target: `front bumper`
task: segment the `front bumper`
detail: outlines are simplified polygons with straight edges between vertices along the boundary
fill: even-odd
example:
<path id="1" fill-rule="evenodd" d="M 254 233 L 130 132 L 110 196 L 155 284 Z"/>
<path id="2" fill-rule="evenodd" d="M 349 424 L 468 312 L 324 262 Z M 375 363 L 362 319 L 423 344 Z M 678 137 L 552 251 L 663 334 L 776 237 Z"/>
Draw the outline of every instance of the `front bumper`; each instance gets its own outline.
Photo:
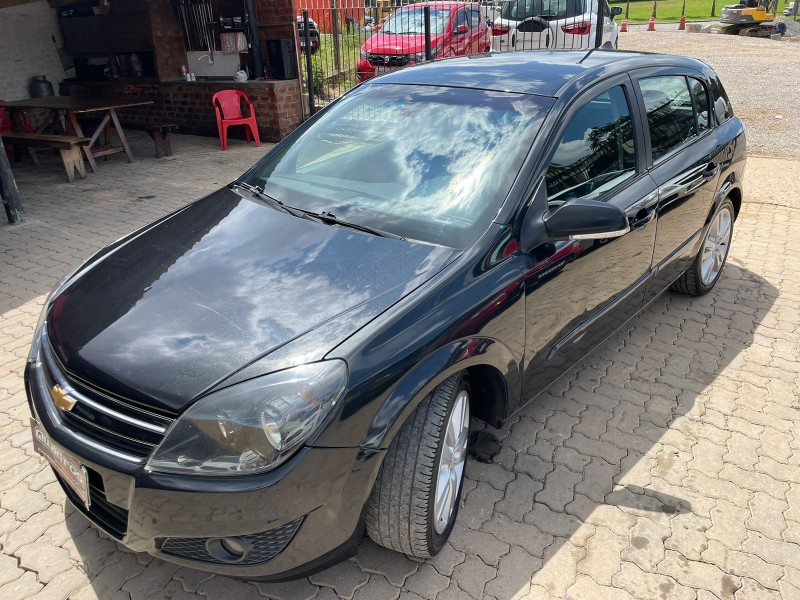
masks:
<path id="1" fill-rule="evenodd" d="M 199 477 L 147 472 L 142 464 L 133 464 L 83 443 L 59 417 L 59 410 L 53 403 L 42 363 L 31 363 L 26 368 L 25 383 L 32 413 L 53 441 L 71 453 L 88 471 L 92 503 L 88 509 L 62 484 L 74 505 L 97 526 L 132 550 L 151 554 L 178 564 L 235 577 L 270 580 L 292 579 L 323 568 L 351 554 L 363 534 L 363 510 L 382 459 L 382 452 L 355 448 L 305 448 L 275 470 L 264 474 L 238 477 Z M 255 564 L 225 562 L 206 549 L 205 539 L 232 538 L 247 540 L 259 548 Z"/>

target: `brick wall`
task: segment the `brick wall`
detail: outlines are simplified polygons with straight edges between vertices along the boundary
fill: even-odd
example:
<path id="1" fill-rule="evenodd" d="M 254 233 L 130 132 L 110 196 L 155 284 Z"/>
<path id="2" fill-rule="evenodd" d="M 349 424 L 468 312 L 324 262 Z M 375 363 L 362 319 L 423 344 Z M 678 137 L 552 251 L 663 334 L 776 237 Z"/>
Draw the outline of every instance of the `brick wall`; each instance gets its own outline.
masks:
<path id="1" fill-rule="evenodd" d="M 156 59 L 157 71 L 160 79 L 166 79 L 179 78 L 181 74 L 180 68 L 186 61 L 186 54 L 184 46 L 183 34 L 176 14 L 171 2 L 163 0 L 148 0 L 152 33 Z"/>
<path id="2" fill-rule="evenodd" d="M 55 36 L 57 44 L 61 47 L 61 37 L 56 17 L 56 13 L 45 0 L 8 8 L 0 8 L 0 98 L 9 101 L 28 97 L 28 82 L 33 75 L 46 75 L 57 91 L 59 83 L 64 77 L 64 72 L 51 36 Z"/>
<path id="3" fill-rule="evenodd" d="M 295 48 L 297 44 L 296 35 L 297 30 L 296 19 L 296 9 L 294 0 L 254 0 L 259 36 L 264 63 L 270 67 L 270 73 L 274 73 L 274 68 L 270 63 L 267 51 L 267 40 L 278 39 L 295 39 Z"/>
<path id="4" fill-rule="evenodd" d="M 147 84 L 85 83 L 70 83 L 64 85 L 64 93 L 96 97 L 119 97 L 154 100 L 155 105 L 122 110 L 120 114 L 123 121 L 143 122 L 149 121 L 177 122 L 182 133 L 217 136 L 216 116 L 211 101 L 215 92 L 235 88 L 243 91 L 253 103 L 262 140 L 275 142 L 284 138 L 302 122 L 302 107 L 296 80 L 243 83 L 225 82 L 166 82 Z M 243 127 L 230 129 L 230 137 L 244 138 Z"/>

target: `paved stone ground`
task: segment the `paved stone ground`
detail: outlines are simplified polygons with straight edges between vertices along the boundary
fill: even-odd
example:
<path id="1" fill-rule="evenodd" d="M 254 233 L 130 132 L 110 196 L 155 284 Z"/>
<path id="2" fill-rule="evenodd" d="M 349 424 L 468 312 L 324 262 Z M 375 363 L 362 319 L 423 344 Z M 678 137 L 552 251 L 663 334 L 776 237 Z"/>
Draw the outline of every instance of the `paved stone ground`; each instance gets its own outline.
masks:
<path id="1" fill-rule="evenodd" d="M 136 136 L 133 149 L 140 158 L 132 166 L 116 158 L 86 180 L 67 185 L 56 161 L 48 159 L 37 172 L 25 167 L 17 171 L 29 221 L 21 226 L 0 226 L 0 600 L 36 599 L 179 600 L 202 597 L 224 600 L 256 598 L 336 600 L 512 598 L 745 600 L 800 598 L 800 253 L 800 162 L 775 159 L 750 159 L 747 202 L 737 223 L 731 258 L 714 293 L 699 299 L 665 295 L 498 432 L 504 445 L 494 464 L 468 463 L 463 503 L 453 535 L 441 554 L 423 563 L 386 551 L 365 540 L 355 558 L 304 580 L 283 584 L 245 583 L 184 568 L 127 551 L 89 525 L 67 502 L 48 468 L 33 454 L 27 423 L 29 417 L 21 377 L 32 331 L 47 291 L 62 273 L 103 245 L 231 179 L 264 152 L 235 142 L 227 153 L 218 152 L 215 140 L 177 136 L 174 160 L 150 159 L 151 141 Z"/>

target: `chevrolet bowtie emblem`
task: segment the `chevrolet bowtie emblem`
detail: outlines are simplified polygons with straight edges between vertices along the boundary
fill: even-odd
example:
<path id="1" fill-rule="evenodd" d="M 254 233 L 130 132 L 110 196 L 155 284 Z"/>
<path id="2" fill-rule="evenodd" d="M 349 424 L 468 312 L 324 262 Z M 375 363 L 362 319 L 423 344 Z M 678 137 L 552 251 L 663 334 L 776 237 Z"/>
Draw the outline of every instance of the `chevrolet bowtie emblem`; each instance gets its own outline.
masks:
<path id="1" fill-rule="evenodd" d="M 60 410 L 68 412 L 72 410 L 77 401 L 70 397 L 66 391 L 58 385 L 54 385 L 51 390 L 54 403 Z"/>

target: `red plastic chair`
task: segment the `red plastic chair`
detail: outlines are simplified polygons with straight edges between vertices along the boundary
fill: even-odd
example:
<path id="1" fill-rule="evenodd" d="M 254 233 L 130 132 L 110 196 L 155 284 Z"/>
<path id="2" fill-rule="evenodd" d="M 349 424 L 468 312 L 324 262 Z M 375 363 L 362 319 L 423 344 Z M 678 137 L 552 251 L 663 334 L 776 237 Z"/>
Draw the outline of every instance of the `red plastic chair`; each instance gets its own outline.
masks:
<path id="1" fill-rule="evenodd" d="M 14 128 L 10 118 L 6 110 L 0 107 L 0 132 L 13 131 Z M 29 115 L 27 111 L 22 111 L 21 116 L 22 128 L 25 133 L 33 133 L 34 129 Z M 4 143 L 5 149 L 10 161 L 12 159 L 13 151 L 13 145 L 9 143 Z M 0 99 L 0 105 L 6 102 L 2 99 Z"/>
<path id="2" fill-rule="evenodd" d="M 223 151 L 227 149 L 227 129 L 233 125 L 244 125 L 247 143 L 249 144 L 252 136 L 255 140 L 257 146 L 261 146 L 254 108 L 246 94 L 239 90 L 232 89 L 219 92 L 213 95 L 212 104 L 215 108 L 221 147 Z M 241 106 L 242 99 L 249 107 L 249 117 L 243 116 Z"/>

